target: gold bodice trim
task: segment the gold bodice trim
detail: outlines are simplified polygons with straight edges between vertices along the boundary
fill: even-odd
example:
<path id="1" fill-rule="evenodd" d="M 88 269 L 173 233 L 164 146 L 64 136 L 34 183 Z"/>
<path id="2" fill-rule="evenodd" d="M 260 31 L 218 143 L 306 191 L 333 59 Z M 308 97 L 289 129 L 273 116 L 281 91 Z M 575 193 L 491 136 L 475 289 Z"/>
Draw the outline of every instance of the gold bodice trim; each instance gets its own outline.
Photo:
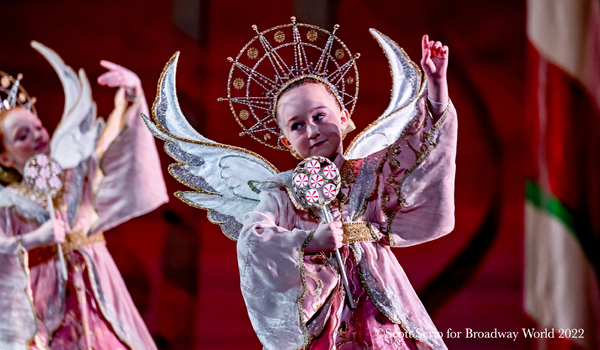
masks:
<path id="1" fill-rule="evenodd" d="M 61 244 L 63 252 L 65 255 L 81 247 L 97 243 L 107 243 L 102 232 L 97 233 L 90 236 L 85 236 L 81 230 L 66 234 L 65 241 Z M 29 258 L 29 269 L 39 265 L 58 258 L 57 245 L 53 245 L 40 247 L 33 249 L 28 252 Z"/>
<path id="2" fill-rule="evenodd" d="M 367 222 L 342 222 L 343 236 L 343 244 L 346 245 L 351 244 L 356 242 L 360 242 L 377 241 L 377 238 L 373 231 L 371 224 Z"/>

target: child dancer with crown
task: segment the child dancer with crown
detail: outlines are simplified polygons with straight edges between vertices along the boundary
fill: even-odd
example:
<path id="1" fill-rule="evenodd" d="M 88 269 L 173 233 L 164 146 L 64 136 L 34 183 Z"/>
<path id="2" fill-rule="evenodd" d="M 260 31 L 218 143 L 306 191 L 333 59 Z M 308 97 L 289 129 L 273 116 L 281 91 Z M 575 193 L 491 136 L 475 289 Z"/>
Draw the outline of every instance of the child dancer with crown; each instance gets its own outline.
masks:
<path id="1" fill-rule="evenodd" d="M 457 126 L 456 113 L 449 99 L 446 78 L 448 47 L 423 36 L 421 65 L 426 77 L 425 82 L 418 68 L 393 41 L 376 31 L 371 31 L 388 56 L 394 85 L 392 100 L 385 112 L 353 141 L 346 152 L 342 152 L 342 140 L 352 124 L 350 119 L 358 91 L 357 59 L 334 34 L 317 27 L 298 23 L 293 22 L 258 33 L 231 62 L 227 100 L 235 117 L 248 135 L 271 147 L 290 150 L 299 159 L 315 156 L 326 157 L 340 169 L 341 189 L 329 206 L 334 220 L 324 224 L 318 212 L 303 207 L 293 195 L 294 177 L 290 171 L 280 173 L 262 157 L 243 149 L 214 142 L 195 132 L 182 116 L 173 91 L 176 55 L 166 67 L 159 84 L 160 92 L 154 107 L 155 119 L 145 121 L 155 135 L 167 141 L 166 151 L 180 163 L 171 166 L 171 174 L 197 191 L 176 193 L 178 197 L 192 205 L 209 210 L 209 218 L 220 225 L 227 236 L 236 240 L 242 293 L 256 334 L 266 349 L 447 349 L 442 339 L 390 248 L 419 244 L 449 233 L 454 227 L 454 184 Z M 340 266 L 333 252 L 340 251 L 349 291 L 345 291 Z"/>
<path id="2" fill-rule="evenodd" d="M 147 213 L 167 201 L 166 190 L 160 169 L 160 164 L 152 135 L 141 124 L 140 113 L 146 111 L 147 107 L 139 78 L 131 71 L 108 61 L 100 62 L 108 71 L 98 78 L 99 84 L 118 88 L 115 99 L 115 108 L 105 126 L 102 119 L 97 119 L 89 83 L 82 69 L 77 75 L 53 50 L 33 41 L 32 46 L 45 56 L 57 72 L 65 90 L 65 112 L 51 140 L 38 117 L 30 97 L 20 84 L 21 75 L 16 79 L 1 71 L 0 142 L 0 179 L 5 187 L 0 186 L 0 349 L 157 349 L 133 302 L 106 245 L 102 232 L 134 217 Z"/>

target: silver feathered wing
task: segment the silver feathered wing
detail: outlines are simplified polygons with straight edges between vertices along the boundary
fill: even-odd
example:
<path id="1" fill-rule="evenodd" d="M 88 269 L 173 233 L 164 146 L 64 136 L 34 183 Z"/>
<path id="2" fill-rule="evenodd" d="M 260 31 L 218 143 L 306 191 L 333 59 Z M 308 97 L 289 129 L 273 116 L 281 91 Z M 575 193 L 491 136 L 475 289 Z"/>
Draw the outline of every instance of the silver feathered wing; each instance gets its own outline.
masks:
<path id="1" fill-rule="evenodd" d="M 65 169 L 71 169 L 79 165 L 81 161 L 89 158 L 95 150 L 98 135 L 103 126 L 102 119 L 96 118 L 96 105 L 92 97 L 90 84 L 84 70 L 80 69 L 78 74 L 69 66 L 65 64 L 58 54 L 49 48 L 38 42 L 32 41 L 31 46 L 46 58 L 56 72 L 62 84 L 65 95 L 65 103 L 62 118 L 55 131 L 51 140 L 51 156 Z"/>
<path id="2" fill-rule="evenodd" d="M 236 240 L 242 225 L 243 215 L 251 210 L 258 204 L 259 198 L 248 185 L 249 181 L 260 182 L 270 178 L 278 172 L 271 164 L 259 155 L 244 149 L 217 143 L 206 138 L 195 131 L 186 120 L 179 107 L 175 87 L 175 74 L 178 55 L 176 53 L 166 66 L 160 78 L 158 94 L 153 109 L 154 119 L 144 118 L 147 125 L 156 136 L 166 141 L 165 151 L 179 163 L 172 164 L 169 168 L 171 175 L 195 191 L 185 192 L 177 192 L 176 196 L 190 205 L 209 210 L 209 219 L 221 225 L 222 230 L 229 238 Z M 362 158 L 388 147 L 400 137 L 405 128 L 417 113 L 417 101 L 426 89 L 426 84 L 418 67 L 395 42 L 375 29 L 370 29 L 371 33 L 381 46 L 389 61 L 393 84 L 390 104 L 381 116 L 374 121 L 353 140 L 345 153 L 348 159 Z"/>
<path id="3" fill-rule="evenodd" d="M 166 65 L 161 75 L 158 86 L 158 93 L 152 109 L 153 119 L 143 115 L 143 119 L 150 130 L 155 136 L 165 141 L 164 151 L 178 162 L 169 166 L 168 170 L 173 177 L 193 190 L 176 192 L 175 195 L 184 202 L 195 207 L 208 210 L 208 217 L 211 222 L 219 224 L 224 234 L 232 240 L 237 240 L 241 229 L 244 215 L 254 209 L 259 202 L 259 195 L 248 186 L 250 181 L 265 181 L 278 173 L 277 169 L 261 156 L 245 149 L 211 141 L 197 132 L 187 121 L 180 108 L 176 94 L 176 69 L 179 53 L 176 53 Z"/>
<path id="4" fill-rule="evenodd" d="M 390 102 L 383 114 L 368 126 L 358 135 L 351 142 L 345 153 L 346 159 L 356 159 L 365 157 L 389 146 L 399 139 L 408 124 L 418 112 L 417 100 L 426 89 L 426 83 L 419 68 L 397 44 L 391 39 L 375 29 L 370 29 L 370 32 L 382 48 L 389 62 L 392 78 L 392 89 Z"/>
<path id="5" fill-rule="evenodd" d="M 56 72 L 62 84 L 65 96 L 65 101 L 63 114 L 50 142 L 51 156 L 65 169 L 71 169 L 71 174 L 69 187 L 67 212 L 69 224 L 73 225 L 77 216 L 77 211 L 82 198 L 83 186 L 85 175 L 88 171 L 88 160 L 96 150 L 96 145 L 98 138 L 104 127 L 103 119 L 97 118 L 96 105 L 92 97 L 91 88 L 89 81 L 83 69 L 79 70 L 78 74 L 69 66 L 65 64 L 61 57 L 53 50 L 36 41 L 32 41 L 31 46 L 39 52 L 49 62 Z"/>

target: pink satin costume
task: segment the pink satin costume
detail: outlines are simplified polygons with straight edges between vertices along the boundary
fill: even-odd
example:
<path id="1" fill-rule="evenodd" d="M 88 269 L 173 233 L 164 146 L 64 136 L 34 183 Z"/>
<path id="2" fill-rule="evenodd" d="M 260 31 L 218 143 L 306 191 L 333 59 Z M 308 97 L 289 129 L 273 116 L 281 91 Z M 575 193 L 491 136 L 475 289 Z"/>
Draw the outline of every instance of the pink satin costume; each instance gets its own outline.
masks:
<path id="1" fill-rule="evenodd" d="M 456 111 L 451 104 L 439 119 L 435 120 L 426 109 L 426 93 L 419 98 L 420 110 L 396 142 L 387 148 L 362 159 L 346 161 L 341 170 L 342 189 L 335 202 L 329 205 L 334 218 L 343 222 L 345 237 L 348 241 L 341 250 L 357 310 L 350 310 L 345 301 L 346 296 L 338 274 L 338 268 L 333 252 L 304 253 L 304 249 L 317 228 L 319 221 L 315 214 L 302 210 L 288 194 L 291 187 L 289 172 L 280 174 L 262 189 L 260 203 L 253 212 L 248 214 L 237 244 L 238 259 L 242 291 L 254 329 L 265 349 L 447 349 L 442 339 L 390 248 L 409 246 L 429 241 L 449 233 L 454 227 L 454 186 L 457 128 Z"/>
<path id="2" fill-rule="evenodd" d="M 25 269 L 17 253 L 0 252 L 3 266 L 0 273 L 13 276 L 21 285 L 29 272 L 29 285 L 10 290 L 0 288 L 12 301 L 12 307 L 18 307 L 13 322 L 21 325 L 21 335 L 29 339 L 27 346 L 13 348 L 52 349 L 156 349 L 154 342 L 132 300 L 125 284 L 106 246 L 102 232 L 133 218 L 152 211 L 168 200 L 154 138 L 143 123 L 139 113 L 149 114 L 144 96 L 140 96 L 129 105 L 121 88 L 117 93 L 116 106 L 97 145 L 97 151 L 87 162 L 76 220 L 63 246 L 68 273 L 68 281 L 64 282 L 60 275 L 57 256 L 51 247 L 38 248 L 21 256 L 22 262 L 29 260 L 29 269 Z M 34 230 L 40 224 L 24 220 L 12 207 L 0 208 L 0 235 L 9 238 Z M 56 215 L 66 217 L 67 193 L 56 200 Z M 21 185 L 12 185 L 7 189 L 21 194 L 24 190 Z M 29 314 L 27 298 L 32 301 L 34 308 L 29 304 Z M 0 308 L 9 308 L 9 304 L 1 304 Z M 67 179 L 74 174 L 67 172 Z"/>

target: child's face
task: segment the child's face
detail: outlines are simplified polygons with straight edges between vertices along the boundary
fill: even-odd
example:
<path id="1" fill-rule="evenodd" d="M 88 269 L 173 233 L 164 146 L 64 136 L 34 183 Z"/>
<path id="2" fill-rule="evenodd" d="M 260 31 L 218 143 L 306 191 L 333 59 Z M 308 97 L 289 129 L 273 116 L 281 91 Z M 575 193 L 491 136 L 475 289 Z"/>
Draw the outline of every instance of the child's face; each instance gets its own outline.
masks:
<path id="1" fill-rule="evenodd" d="M 278 101 L 277 110 L 279 125 L 283 133 L 281 140 L 286 147 L 293 149 L 303 158 L 311 156 L 321 156 L 329 158 L 341 152 L 342 131 L 346 128 L 350 117 L 346 109 L 341 110 L 337 101 L 322 84 L 306 84 L 284 93 Z"/>
<path id="2" fill-rule="evenodd" d="M 50 150 L 48 131 L 44 128 L 39 118 L 26 109 L 18 108 L 7 113 L 0 123 L 0 130 L 3 136 L 4 151 L 0 156 L 0 164 L 6 167 L 15 169 L 22 173 L 25 164 L 29 158 L 36 154 L 40 153 L 49 154 Z"/>

